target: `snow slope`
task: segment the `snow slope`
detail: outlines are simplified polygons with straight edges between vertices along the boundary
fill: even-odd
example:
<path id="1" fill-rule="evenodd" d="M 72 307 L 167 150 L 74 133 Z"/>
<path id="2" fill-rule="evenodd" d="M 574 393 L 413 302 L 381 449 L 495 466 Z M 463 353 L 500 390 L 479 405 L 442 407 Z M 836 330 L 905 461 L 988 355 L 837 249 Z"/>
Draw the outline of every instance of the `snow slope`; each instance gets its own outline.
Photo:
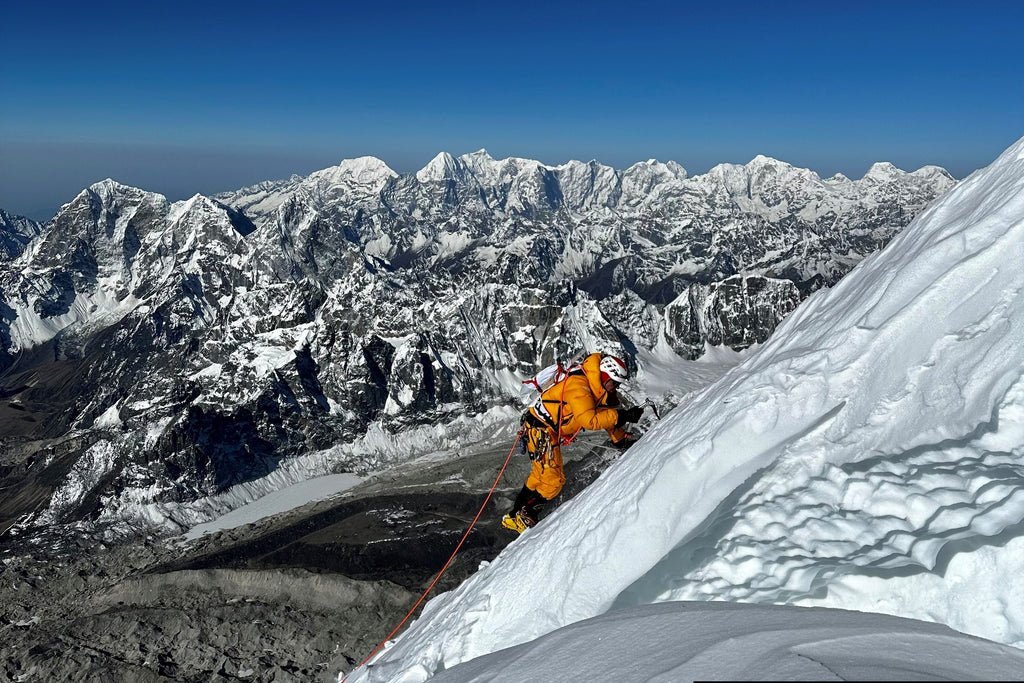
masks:
<path id="1" fill-rule="evenodd" d="M 970 638 L 942 626 L 886 616 L 831 610 L 768 606 L 676 602 L 617 611 L 564 627 L 544 638 L 478 658 L 436 675 L 435 683 L 509 683 L 516 681 L 642 681 L 665 683 L 700 680 L 1015 680 L 1024 669 L 1024 652 L 976 638 Z"/>
<path id="2" fill-rule="evenodd" d="M 417 621 L 367 669 L 357 670 L 349 681 L 420 681 L 462 662 L 521 643 L 622 605 L 678 599 L 689 589 L 703 598 L 791 601 L 825 596 L 832 578 L 859 574 L 873 576 L 943 571 L 949 553 L 993 545 L 1016 549 L 1003 534 L 1019 534 L 1024 522 L 1024 344 L 1024 143 L 1023 139 L 930 207 L 878 254 L 867 259 L 833 289 L 817 293 L 787 319 L 760 350 L 659 423 L 588 490 L 550 516 L 456 590 L 430 601 Z M 948 604 L 937 600 L 928 616 L 937 621 L 953 620 Z M 1024 568 L 1024 555 L 997 565 L 1017 577 Z M 1009 609 L 1006 620 L 1023 617 Z"/>

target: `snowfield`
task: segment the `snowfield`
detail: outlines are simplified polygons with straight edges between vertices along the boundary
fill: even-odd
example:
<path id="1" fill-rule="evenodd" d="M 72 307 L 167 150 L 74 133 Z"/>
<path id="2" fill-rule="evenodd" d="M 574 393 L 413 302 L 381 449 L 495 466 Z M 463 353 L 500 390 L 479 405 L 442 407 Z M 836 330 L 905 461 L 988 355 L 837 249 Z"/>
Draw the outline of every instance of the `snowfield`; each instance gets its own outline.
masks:
<path id="1" fill-rule="evenodd" d="M 865 260 L 832 290 L 818 292 L 786 319 L 764 346 L 661 420 L 590 488 L 549 516 L 457 589 L 430 601 L 417 621 L 367 667 L 355 670 L 348 681 L 421 681 L 470 660 L 539 638 L 534 644 L 489 659 L 496 667 L 531 659 L 550 662 L 560 654 L 573 665 L 549 670 L 530 663 L 517 678 L 585 680 L 586 659 L 622 637 L 622 622 L 664 654 L 663 681 L 720 674 L 710 668 L 675 668 L 689 631 L 713 630 L 715 621 L 687 622 L 687 608 L 666 605 L 616 616 L 618 608 L 692 599 L 837 606 L 870 611 L 901 610 L 987 638 L 1024 646 L 1024 610 L 1019 578 L 1024 572 L 1024 547 L 1016 540 L 1024 527 L 1024 151 L 1021 139 L 987 168 L 972 175 L 926 210 L 881 252 Z M 948 636 L 922 625 L 926 635 L 887 639 L 888 623 L 875 615 L 829 646 L 829 628 L 843 628 L 840 617 L 817 611 L 784 612 L 783 625 L 761 628 L 756 621 L 776 613 L 753 611 L 720 631 L 750 628 L 749 645 L 765 661 L 780 661 L 772 676 L 791 676 L 789 651 L 809 651 L 827 659 L 854 642 L 872 666 L 896 651 L 925 652 L 926 674 L 953 677 L 1019 676 L 1024 667 L 985 671 L 951 659 Z M 624 648 L 621 660 L 604 664 L 599 678 L 658 679 L 636 648 Z M 582 639 L 584 624 L 568 632 L 581 649 L 567 657 L 562 639 L 543 635 L 603 614 L 605 627 Z M 723 675 L 743 676 L 742 662 L 716 650 L 684 652 L 690 659 L 737 665 Z M 439 680 L 509 680 L 475 666 L 473 676 L 450 676 Z M 839 678 L 894 668 L 856 669 L 831 671 Z M 658 624 L 667 614 L 680 625 L 668 632 Z M 781 637 L 795 627 L 812 633 Z"/>

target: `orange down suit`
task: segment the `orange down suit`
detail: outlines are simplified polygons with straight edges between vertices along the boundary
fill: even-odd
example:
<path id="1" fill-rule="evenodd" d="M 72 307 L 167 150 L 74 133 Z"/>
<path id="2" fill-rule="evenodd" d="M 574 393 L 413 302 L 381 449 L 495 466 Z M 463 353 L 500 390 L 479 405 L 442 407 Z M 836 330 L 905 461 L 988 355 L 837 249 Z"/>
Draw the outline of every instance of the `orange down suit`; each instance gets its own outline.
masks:
<path id="1" fill-rule="evenodd" d="M 615 427 L 618 417 L 618 411 L 608 405 L 610 400 L 613 405 L 617 404 L 617 395 L 608 393 L 601 384 L 600 369 L 601 354 L 595 353 L 587 357 L 582 364 L 582 372 L 573 372 L 564 380 L 554 385 L 542 394 L 541 399 L 530 410 L 534 417 L 546 424 L 551 448 L 546 458 L 534 460 L 531 472 L 526 482 L 527 487 L 549 500 L 558 495 L 565 482 L 559 436 L 564 441 L 569 441 L 580 429 L 591 430 L 605 429 L 616 443 L 626 437 L 626 430 Z M 552 429 L 561 414 L 561 430 Z M 531 438 L 527 446 L 532 453 L 536 445 Z"/>

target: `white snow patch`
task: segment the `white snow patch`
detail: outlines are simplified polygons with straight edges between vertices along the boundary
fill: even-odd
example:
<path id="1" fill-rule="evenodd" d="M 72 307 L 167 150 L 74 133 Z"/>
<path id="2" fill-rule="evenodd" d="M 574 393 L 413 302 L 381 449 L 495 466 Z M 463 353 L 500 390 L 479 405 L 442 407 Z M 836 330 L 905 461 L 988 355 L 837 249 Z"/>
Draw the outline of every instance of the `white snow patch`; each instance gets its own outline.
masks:
<path id="1" fill-rule="evenodd" d="M 117 404 L 111 406 L 94 421 L 93 428 L 98 429 L 115 429 L 121 427 L 123 423 L 120 417 L 120 413 Z"/>

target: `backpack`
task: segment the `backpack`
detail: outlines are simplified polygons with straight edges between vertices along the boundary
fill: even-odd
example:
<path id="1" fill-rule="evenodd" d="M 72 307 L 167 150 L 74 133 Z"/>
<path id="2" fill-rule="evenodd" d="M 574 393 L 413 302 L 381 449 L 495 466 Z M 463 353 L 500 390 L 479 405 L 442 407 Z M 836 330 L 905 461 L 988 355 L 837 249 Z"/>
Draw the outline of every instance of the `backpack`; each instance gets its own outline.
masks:
<path id="1" fill-rule="evenodd" d="M 534 398 L 530 389 L 534 389 L 541 395 L 553 386 L 568 377 L 570 373 L 581 369 L 583 360 L 587 357 L 586 353 L 564 362 L 557 362 L 544 368 L 532 377 L 523 381 L 523 387 L 520 393 L 520 397 L 533 403 Z"/>
<path id="2" fill-rule="evenodd" d="M 569 370 L 562 363 L 558 362 L 542 369 L 533 377 L 523 381 L 522 384 L 528 387 L 533 387 L 538 393 L 542 394 L 550 388 L 568 376 Z"/>

